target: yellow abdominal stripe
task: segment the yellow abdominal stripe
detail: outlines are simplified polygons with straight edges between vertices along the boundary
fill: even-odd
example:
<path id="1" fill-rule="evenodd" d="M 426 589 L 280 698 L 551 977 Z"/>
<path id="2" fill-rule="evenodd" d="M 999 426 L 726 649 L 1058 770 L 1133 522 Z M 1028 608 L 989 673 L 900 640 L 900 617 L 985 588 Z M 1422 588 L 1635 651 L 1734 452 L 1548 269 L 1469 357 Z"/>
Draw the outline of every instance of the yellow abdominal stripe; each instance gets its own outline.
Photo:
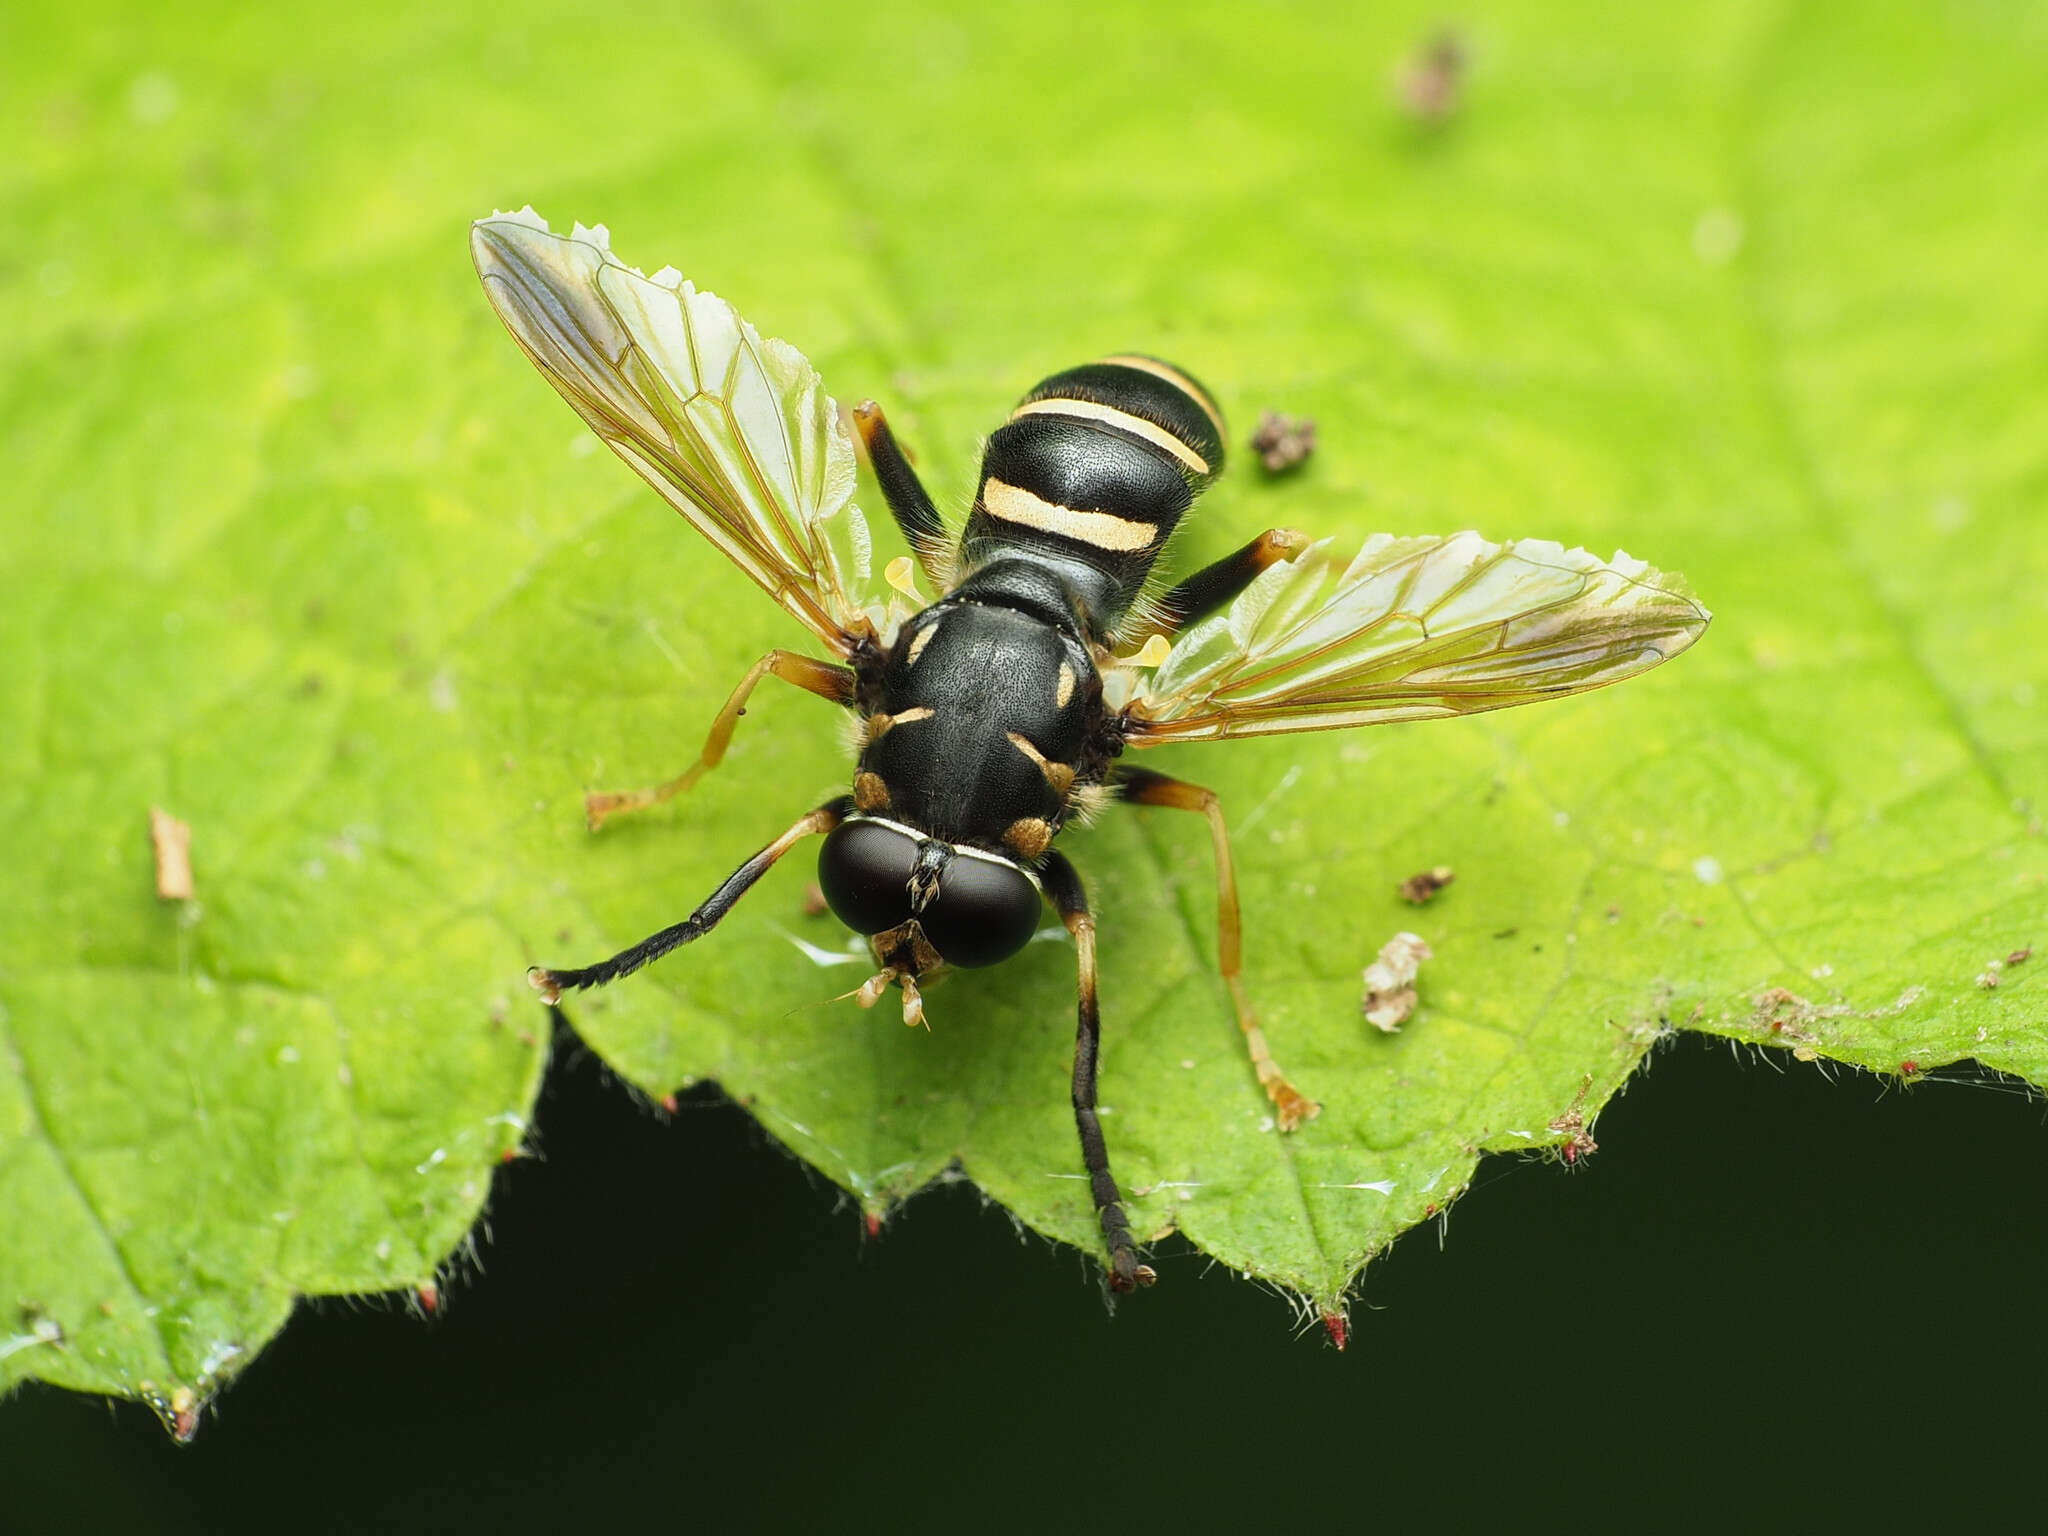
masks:
<path id="1" fill-rule="evenodd" d="M 1190 377 L 1170 365 L 1150 357 L 1124 354 L 1100 359 L 1104 363 L 1131 368 L 1146 373 L 1170 383 L 1193 399 L 1210 419 L 1220 437 L 1227 434 L 1220 411 L 1204 390 Z"/>
<path id="2" fill-rule="evenodd" d="M 1118 408 L 1090 401 L 1067 398 L 1049 398 L 1026 403 L 1013 412 L 1011 421 L 1029 415 L 1054 415 L 1100 422 L 1159 446 L 1171 453 L 1196 474 L 1205 476 L 1211 471 L 1207 460 L 1179 438 L 1150 421 Z"/>
<path id="3" fill-rule="evenodd" d="M 1105 512 L 1074 509 L 1046 501 L 1027 490 L 991 477 L 984 482 L 982 499 L 985 510 L 993 517 L 1113 551 L 1134 552 L 1150 547 L 1159 533 L 1152 523 L 1124 518 Z"/>

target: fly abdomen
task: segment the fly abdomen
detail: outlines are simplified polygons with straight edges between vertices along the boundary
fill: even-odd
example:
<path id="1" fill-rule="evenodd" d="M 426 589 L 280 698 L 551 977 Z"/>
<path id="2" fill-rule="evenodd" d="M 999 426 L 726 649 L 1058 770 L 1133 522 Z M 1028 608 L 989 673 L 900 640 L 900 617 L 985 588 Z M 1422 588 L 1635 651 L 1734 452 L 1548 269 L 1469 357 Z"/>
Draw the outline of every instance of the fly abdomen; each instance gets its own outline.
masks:
<path id="1" fill-rule="evenodd" d="M 1006 556 L 1038 557 L 1055 567 L 1073 589 L 1092 639 L 1111 632 L 1134 602 L 1180 518 L 1224 466 L 1223 418 L 1205 389 L 1181 370 L 1155 359 L 1131 355 L 1108 358 L 1054 375 L 1034 388 L 986 445 L 980 487 L 961 543 L 962 568 L 970 573 Z"/>

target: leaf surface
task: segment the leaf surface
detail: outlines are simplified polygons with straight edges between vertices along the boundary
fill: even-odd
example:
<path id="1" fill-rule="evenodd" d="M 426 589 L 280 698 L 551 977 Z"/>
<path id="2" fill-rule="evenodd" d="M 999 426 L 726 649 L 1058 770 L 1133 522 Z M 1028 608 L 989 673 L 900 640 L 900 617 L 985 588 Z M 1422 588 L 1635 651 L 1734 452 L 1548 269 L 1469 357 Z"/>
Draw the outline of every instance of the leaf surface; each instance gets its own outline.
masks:
<path id="1" fill-rule="evenodd" d="M 1277 1056 L 1325 1113 L 1293 1137 L 1273 1130 L 1215 971 L 1213 880 L 1201 822 L 1165 811 L 1119 813 L 1068 839 L 1102 923 L 1105 1129 L 1136 1222 L 1336 1310 L 1368 1257 L 1458 1196 L 1482 1153 L 1582 1146 L 1595 1112 L 1675 1027 L 1914 1077 L 1963 1060 L 2048 1082 L 2047 552 L 2036 505 L 2048 473 L 2038 209 L 2048 204 L 2043 22 L 2027 7 L 1514 7 L 1475 16 L 1460 111 L 1434 131 L 1402 117 L 1390 80 L 1435 13 L 1203 6 L 954 15 L 888 0 L 869 8 L 609 8 L 604 26 L 516 3 L 465 19 L 371 5 L 340 27 L 281 12 L 20 15 L 0 56 L 0 203 L 14 237 L 0 279 L 0 479 L 9 508 L 0 648 L 0 1306 L 0 1376 L 148 1398 L 178 1427 L 281 1326 L 296 1297 L 426 1286 L 478 1216 L 498 1162 L 522 1146 L 548 1038 L 523 967 L 592 960 L 688 912 L 737 862 L 846 780 L 837 721 L 801 693 L 758 694 L 725 765 L 688 799 L 587 835 L 580 795 L 674 774 L 745 666 L 802 634 L 605 454 L 503 336 L 468 269 L 468 221 L 499 206 L 608 223 L 626 260 L 675 266 L 808 354 L 839 398 L 880 397 L 945 505 L 963 506 L 983 435 L 1035 379 L 1085 357 L 1136 346 L 1192 367 L 1245 434 L 1267 406 L 1318 419 L 1320 450 L 1300 474 L 1266 483 L 1242 453 L 1176 550 L 1184 571 L 1272 525 L 1359 542 L 1461 529 L 1632 553 L 1686 576 L 1717 619 L 1693 652 L 1624 687 L 1503 715 L 1158 750 L 1145 763 L 1215 787 L 1235 827 L 1252 989 Z M 1037 1232 L 1095 1247 L 1067 1102 L 1074 953 L 1058 938 L 932 991 L 929 1036 L 834 999 L 866 974 L 843 935 L 803 912 L 804 860 L 792 858 L 711 939 L 572 1009 L 578 1031 L 650 1096 L 715 1079 L 788 1146 L 879 1214 L 955 1164 Z M 1403 928 L 1427 938 L 1418 1011 L 1392 1036 L 1360 1019 L 1361 969 Z M 191 824 L 196 900 L 160 903 L 151 888 L 150 807 Z M 1441 864 L 1457 881 L 1418 911 L 1395 886 Z"/>

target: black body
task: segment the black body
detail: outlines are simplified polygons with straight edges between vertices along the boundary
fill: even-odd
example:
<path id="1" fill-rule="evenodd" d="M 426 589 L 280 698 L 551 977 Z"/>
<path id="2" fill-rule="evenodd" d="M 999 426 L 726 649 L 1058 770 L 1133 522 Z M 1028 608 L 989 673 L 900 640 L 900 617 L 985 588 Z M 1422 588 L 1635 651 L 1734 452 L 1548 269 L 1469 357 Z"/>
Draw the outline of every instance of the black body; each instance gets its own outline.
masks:
<path id="1" fill-rule="evenodd" d="M 1224 450 L 1220 415 L 1199 384 L 1175 368 L 1150 358 L 1126 357 L 1070 369 L 1039 384 L 986 444 L 978 493 L 958 550 L 959 579 L 940 600 L 906 621 L 887 653 L 854 658 L 869 723 L 855 779 L 855 817 L 829 837 L 820 855 L 820 884 L 841 921 L 873 937 L 880 962 L 916 977 L 936 960 L 965 966 L 996 963 L 1022 946 L 1032 931 L 1018 916 L 1036 901 L 1038 867 L 1076 804 L 1076 792 L 1103 783 L 1122 740 L 1104 708 L 1097 658 L 1129 617 L 1178 521 L 1221 468 Z M 910 870 L 921 853 L 937 883 L 921 887 Z M 965 853 L 979 868 L 947 878 L 945 868 Z M 1007 864 L 1022 878 L 1007 883 L 987 870 Z M 893 879 L 907 891 L 902 903 L 881 894 Z"/>

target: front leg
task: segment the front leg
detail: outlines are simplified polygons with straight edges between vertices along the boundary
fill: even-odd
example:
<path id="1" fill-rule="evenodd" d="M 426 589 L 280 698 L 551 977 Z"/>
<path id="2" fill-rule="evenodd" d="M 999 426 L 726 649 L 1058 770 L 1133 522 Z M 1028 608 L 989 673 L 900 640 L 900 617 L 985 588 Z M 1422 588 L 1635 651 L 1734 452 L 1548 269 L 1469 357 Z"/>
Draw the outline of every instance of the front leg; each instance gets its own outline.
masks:
<path id="1" fill-rule="evenodd" d="M 592 966 L 575 970 L 532 967 L 527 979 L 549 1005 L 558 1003 L 563 992 L 600 986 L 630 974 L 675 949 L 692 942 L 709 932 L 774 864 L 804 837 L 830 832 L 855 811 L 852 796 L 842 796 L 811 811 L 733 872 L 689 917 Z"/>
<path id="2" fill-rule="evenodd" d="M 1257 1078 L 1275 1107 L 1279 1129 L 1289 1132 L 1320 1112 L 1320 1105 L 1295 1089 L 1272 1056 L 1242 981 L 1241 919 L 1228 836 L 1218 799 L 1213 791 L 1141 768 L 1119 765 L 1111 771 L 1110 786 L 1124 802 L 1199 812 L 1207 817 L 1211 829 L 1218 883 L 1219 966 L 1226 981 Z"/>
<path id="3" fill-rule="evenodd" d="M 1078 1027 L 1073 1065 L 1071 1097 L 1084 1160 L 1102 1234 L 1112 1262 L 1109 1283 L 1113 1291 L 1126 1293 L 1155 1281 L 1155 1271 L 1138 1262 L 1128 1220 L 1109 1163 L 1096 1105 L 1100 1034 L 1094 928 L 1081 880 L 1071 863 L 1057 851 L 1046 854 L 1040 873 L 1045 894 L 1076 941 L 1078 960 Z"/>

